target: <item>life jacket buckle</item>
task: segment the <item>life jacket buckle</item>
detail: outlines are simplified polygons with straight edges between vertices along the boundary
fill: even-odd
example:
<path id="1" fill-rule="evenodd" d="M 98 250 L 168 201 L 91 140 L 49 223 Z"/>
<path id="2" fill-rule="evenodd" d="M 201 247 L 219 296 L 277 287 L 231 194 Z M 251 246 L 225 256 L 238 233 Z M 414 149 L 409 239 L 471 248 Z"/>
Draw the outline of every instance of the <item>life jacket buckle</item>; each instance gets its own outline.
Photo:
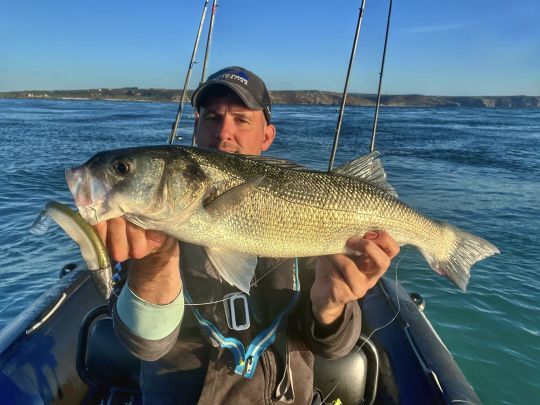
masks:
<path id="1" fill-rule="evenodd" d="M 237 292 L 225 295 L 223 300 L 227 324 L 229 329 L 238 331 L 247 330 L 250 326 L 250 320 L 248 300 L 246 294 L 241 292 Z"/>

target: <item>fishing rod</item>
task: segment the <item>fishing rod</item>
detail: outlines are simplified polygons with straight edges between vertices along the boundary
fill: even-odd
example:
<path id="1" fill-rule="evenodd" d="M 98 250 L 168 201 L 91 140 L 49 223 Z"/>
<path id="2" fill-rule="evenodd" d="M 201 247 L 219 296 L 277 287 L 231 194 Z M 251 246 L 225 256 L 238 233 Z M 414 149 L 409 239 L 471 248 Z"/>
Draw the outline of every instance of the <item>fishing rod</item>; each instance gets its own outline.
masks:
<path id="1" fill-rule="evenodd" d="M 377 98 L 374 121 L 372 132 L 370 147 L 370 152 L 374 151 L 375 140 L 381 96 L 381 92 L 382 82 L 388 38 L 392 7 L 392 0 L 389 0 L 389 7 L 386 30 L 379 78 Z M 396 300 L 398 306 L 397 311 L 393 317 L 385 324 L 374 329 L 368 336 L 364 338 L 362 344 L 357 348 L 356 352 L 358 353 L 366 343 L 370 342 L 371 337 L 378 331 L 385 328 L 395 320 L 396 320 L 401 310 L 398 288 L 397 266 L 403 257 L 396 263 L 395 270 Z M 329 165 L 329 172 L 332 168 L 333 162 L 334 160 L 342 117 L 342 110 L 340 110 L 340 116 L 339 116 L 331 159 Z M 342 103 L 342 108 L 344 107 L 345 101 L 348 78 L 356 46 L 357 37 L 355 37 L 355 42 L 351 56 Z M 326 402 L 342 381 L 339 379 L 329 393 L 323 398 L 323 402 Z M 361 16 L 365 1 L 362 2 L 356 36 L 358 34 Z M 374 403 L 376 396 L 373 394 L 369 405 Z M 377 381 L 375 381 L 373 392 L 376 392 Z"/>
<path id="2" fill-rule="evenodd" d="M 376 106 L 370 146 L 370 152 L 373 152 L 375 149 L 375 142 L 377 127 L 379 110 L 381 101 L 381 92 L 383 76 L 387 46 L 390 24 L 392 8 L 392 0 L 390 0 L 388 13 L 386 31 L 382 57 L 381 66 L 379 77 L 378 89 Z"/>
<path id="3" fill-rule="evenodd" d="M 217 7 L 217 0 L 213 0 L 211 15 L 209 26 L 207 39 L 204 59 L 202 71 L 201 78 L 199 85 L 203 84 L 205 80 L 207 63 L 210 49 L 213 29 L 216 9 Z M 195 134 L 193 131 L 192 138 L 192 146 L 195 146 Z"/>
<path id="4" fill-rule="evenodd" d="M 184 107 L 184 103 L 187 93 L 190 78 L 195 61 L 194 61 L 197 50 L 202 28 L 205 18 L 208 4 L 209 0 L 205 0 L 205 1 L 201 18 L 191 58 L 186 77 L 182 93 L 181 98 L 180 104 L 177 112 L 175 121 L 168 139 L 168 144 L 172 144 L 177 137 L 177 131 L 178 127 L 183 111 Z"/>
<path id="5" fill-rule="evenodd" d="M 213 0 L 211 15 L 208 33 L 204 59 L 202 72 L 201 79 L 199 84 L 202 84 L 205 80 L 207 63 L 209 54 L 209 52 L 211 45 L 212 36 L 214 23 L 216 10 L 217 6 L 217 0 Z"/>
<path id="6" fill-rule="evenodd" d="M 365 0 L 363 0 L 360 7 L 356 30 L 351 53 L 345 82 L 343 94 L 337 123 L 335 133 L 332 151 L 329 162 L 328 171 L 332 170 L 333 165 L 338 144 L 339 137 L 347 95 L 349 80 L 356 51 L 359 34 L 362 22 L 365 5 Z"/>

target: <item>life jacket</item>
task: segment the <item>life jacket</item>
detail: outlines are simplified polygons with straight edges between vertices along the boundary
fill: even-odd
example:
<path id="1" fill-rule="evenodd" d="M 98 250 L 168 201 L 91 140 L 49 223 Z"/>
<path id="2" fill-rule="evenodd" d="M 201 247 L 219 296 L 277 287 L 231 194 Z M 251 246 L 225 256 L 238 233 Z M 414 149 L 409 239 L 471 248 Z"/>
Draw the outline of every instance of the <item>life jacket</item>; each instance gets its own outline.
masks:
<path id="1" fill-rule="evenodd" d="M 283 259 L 259 258 L 249 295 L 243 293 L 223 280 L 212 265 L 202 247 L 181 242 L 181 270 L 185 302 L 189 305 L 203 333 L 215 347 L 221 347 L 231 351 L 235 360 L 234 372 L 247 378 L 252 378 L 261 355 L 272 343 L 287 364 L 288 357 L 286 339 L 284 331 L 288 314 L 294 306 L 300 295 L 300 286 L 297 259 Z"/>

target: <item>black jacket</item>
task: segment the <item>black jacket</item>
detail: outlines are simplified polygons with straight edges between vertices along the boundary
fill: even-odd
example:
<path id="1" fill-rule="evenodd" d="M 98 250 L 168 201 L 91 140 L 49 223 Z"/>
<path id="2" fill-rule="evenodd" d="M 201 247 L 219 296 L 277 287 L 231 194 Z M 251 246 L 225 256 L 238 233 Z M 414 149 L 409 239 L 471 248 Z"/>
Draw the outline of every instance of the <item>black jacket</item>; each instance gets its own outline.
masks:
<path id="1" fill-rule="evenodd" d="M 114 309 L 113 316 L 116 333 L 132 353 L 142 359 L 141 382 L 145 403 L 224 404 L 262 404 L 285 403 L 306 404 L 311 403 L 313 392 L 313 368 L 314 354 L 329 358 L 336 358 L 347 354 L 355 344 L 360 334 L 360 308 L 356 302 L 349 303 L 339 323 L 333 331 L 327 331 L 324 336 L 318 335 L 315 320 L 312 314 L 309 294 L 314 275 L 314 259 L 301 260 L 299 267 L 301 293 L 292 310 L 283 318 L 272 345 L 262 353 L 251 379 L 235 372 L 235 358 L 230 350 L 213 344 L 191 310 L 186 309 L 182 323 L 168 336 L 159 340 L 147 340 L 133 334 L 121 320 Z M 261 331 L 268 330 L 268 325 L 275 322 L 280 312 L 294 297 L 294 260 L 260 259 L 255 276 L 260 281 L 250 290 L 251 327 L 246 331 L 232 331 L 227 328 L 222 303 L 197 307 L 200 314 L 213 323 L 226 336 L 240 341 L 246 348 Z M 184 289 L 188 291 L 194 303 L 218 301 L 227 293 L 238 291 L 221 280 L 209 261 L 203 249 L 193 245 L 181 244 L 181 269 Z"/>

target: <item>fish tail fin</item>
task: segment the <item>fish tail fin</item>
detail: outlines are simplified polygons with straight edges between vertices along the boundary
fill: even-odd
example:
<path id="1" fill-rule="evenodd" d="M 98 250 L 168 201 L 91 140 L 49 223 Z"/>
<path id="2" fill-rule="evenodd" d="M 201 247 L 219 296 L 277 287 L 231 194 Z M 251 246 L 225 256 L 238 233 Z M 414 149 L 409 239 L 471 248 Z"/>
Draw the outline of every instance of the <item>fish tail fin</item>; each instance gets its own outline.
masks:
<path id="1" fill-rule="evenodd" d="M 476 262 L 492 255 L 500 253 L 497 247 L 483 239 L 445 223 L 442 223 L 444 227 L 443 232 L 451 232 L 453 235 L 453 241 L 449 250 L 443 254 L 435 254 L 439 252 L 429 252 L 424 248 L 419 249 L 433 270 L 439 274 L 448 276 L 462 291 L 466 291 L 467 284 L 470 278 L 470 267 Z"/>

